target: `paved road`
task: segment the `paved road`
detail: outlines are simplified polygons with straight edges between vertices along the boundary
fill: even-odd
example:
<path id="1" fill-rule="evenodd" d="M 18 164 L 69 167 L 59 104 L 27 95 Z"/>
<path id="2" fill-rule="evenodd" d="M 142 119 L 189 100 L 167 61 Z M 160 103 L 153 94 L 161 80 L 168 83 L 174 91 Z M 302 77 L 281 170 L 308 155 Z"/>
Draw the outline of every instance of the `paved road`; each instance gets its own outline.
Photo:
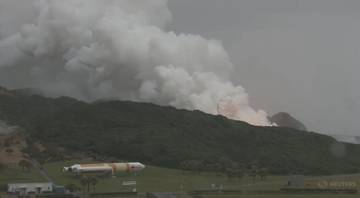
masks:
<path id="1" fill-rule="evenodd" d="M 41 175 L 47 180 L 52 183 L 55 184 L 54 180 L 50 178 L 49 174 L 46 169 L 41 166 L 41 164 L 34 159 L 31 159 L 32 162 L 35 167 L 39 170 Z"/>

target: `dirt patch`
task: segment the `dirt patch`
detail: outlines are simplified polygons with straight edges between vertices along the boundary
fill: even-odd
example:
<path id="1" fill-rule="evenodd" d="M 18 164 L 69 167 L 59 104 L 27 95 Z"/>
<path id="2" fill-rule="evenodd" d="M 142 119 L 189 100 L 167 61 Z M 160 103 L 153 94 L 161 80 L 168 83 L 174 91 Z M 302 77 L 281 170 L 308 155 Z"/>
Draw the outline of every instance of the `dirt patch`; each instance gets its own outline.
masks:
<path id="1" fill-rule="evenodd" d="M 27 147 L 26 141 L 23 135 L 20 133 L 15 132 L 10 134 L 4 135 L 0 135 L 0 163 L 4 164 L 5 165 L 11 165 L 16 164 L 20 161 L 27 158 L 27 154 L 23 153 L 23 149 Z"/>

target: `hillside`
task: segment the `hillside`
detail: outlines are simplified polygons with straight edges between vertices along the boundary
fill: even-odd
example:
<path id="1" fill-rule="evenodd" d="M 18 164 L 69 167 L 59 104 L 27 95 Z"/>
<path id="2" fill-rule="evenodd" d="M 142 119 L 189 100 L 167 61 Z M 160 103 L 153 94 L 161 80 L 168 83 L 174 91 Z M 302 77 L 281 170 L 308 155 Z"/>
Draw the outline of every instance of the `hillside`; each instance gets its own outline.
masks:
<path id="1" fill-rule="evenodd" d="M 293 117 L 288 113 L 282 112 L 275 114 L 269 118 L 270 121 L 277 124 L 277 126 L 283 127 L 287 127 L 303 131 L 307 131 L 307 129 L 305 125 L 301 122 Z"/>
<path id="2" fill-rule="evenodd" d="M 224 169 L 233 161 L 248 167 L 255 164 L 261 167 L 266 167 L 273 173 L 281 174 L 294 173 L 321 174 L 358 172 L 360 165 L 360 147 L 352 144 L 343 144 L 344 152 L 340 156 L 334 150 L 339 143 L 334 139 L 324 135 L 287 128 L 269 127 L 255 127 L 243 122 L 230 120 L 223 117 L 210 115 L 197 111 L 189 111 L 143 103 L 139 103 L 124 101 L 108 101 L 92 103 L 87 103 L 66 97 L 62 97 L 54 99 L 35 95 L 18 94 L 12 90 L 0 89 L 0 119 L 11 125 L 19 125 L 27 132 L 30 143 L 40 141 L 45 144 L 50 144 L 65 148 L 67 152 L 79 151 L 126 160 L 134 160 L 156 165 L 179 168 L 185 162 L 197 162 L 201 169 L 220 169 Z"/>
<path id="3" fill-rule="evenodd" d="M 1 134 L 0 132 L 0 164 L 3 165 L 8 165 L 10 166 L 17 165 L 20 160 L 26 159 L 27 155 L 23 153 L 23 149 L 27 147 L 27 143 L 26 143 L 24 135 L 19 132 L 13 132 L 10 134 Z"/>

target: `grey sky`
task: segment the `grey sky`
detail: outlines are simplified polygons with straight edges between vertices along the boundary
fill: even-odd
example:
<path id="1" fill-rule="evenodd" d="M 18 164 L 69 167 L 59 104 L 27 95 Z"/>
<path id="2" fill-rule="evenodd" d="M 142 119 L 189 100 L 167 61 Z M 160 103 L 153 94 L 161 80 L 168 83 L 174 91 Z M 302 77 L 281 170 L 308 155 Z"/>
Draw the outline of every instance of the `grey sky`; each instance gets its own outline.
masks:
<path id="1" fill-rule="evenodd" d="M 209 38 L 221 39 L 238 71 L 234 75 L 234 81 L 239 82 L 247 91 L 250 95 L 252 104 L 258 108 L 262 108 L 271 113 L 282 111 L 288 112 L 304 122 L 309 129 L 324 133 L 360 135 L 359 127 L 360 107 L 359 98 L 360 94 L 358 90 L 360 69 L 359 65 L 360 61 L 360 1 L 354 0 L 305 0 L 299 1 L 289 0 L 169 0 L 169 7 L 173 14 L 173 24 L 168 28 L 180 32 L 199 34 Z"/>

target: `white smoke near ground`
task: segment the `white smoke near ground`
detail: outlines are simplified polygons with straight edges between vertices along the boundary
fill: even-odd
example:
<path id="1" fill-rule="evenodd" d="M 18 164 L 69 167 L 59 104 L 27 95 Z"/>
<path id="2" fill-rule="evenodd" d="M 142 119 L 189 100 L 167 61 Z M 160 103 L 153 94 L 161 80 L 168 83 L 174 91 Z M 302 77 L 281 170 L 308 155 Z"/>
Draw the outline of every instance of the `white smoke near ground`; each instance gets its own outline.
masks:
<path id="1" fill-rule="evenodd" d="M 6 123 L 0 120 L 0 135 L 7 135 L 14 132 L 18 129 L 18 127 L 12 126 L 7 125 Z"/>
<path id="2" fill-rule="evenodd" d="M 255 125 L 271 125 L 264 111 L 254 109 L 250 106 L 248 95 L 242 87 L 234 84 L 228 80 L 232 74 L 233 68 L 227 53 L 219 41 L 206 39 L 200 36 L 188 34 L 181 34 L 165 31 L 166 25 L 171 22 L 172 16 L 167 6 L 167 0 L 25 0 L 0 0 L 0 82 L 8 86 L 26 86 L 39 87 L 46 93 L 50 95 L 66 95 L 89 101 L 104 98 L 116 98 L 124 100 L 142 101 L 188 109 L 195 109 L 214 114 L 221 114 L 230 118 L 245 121 Z"/>

